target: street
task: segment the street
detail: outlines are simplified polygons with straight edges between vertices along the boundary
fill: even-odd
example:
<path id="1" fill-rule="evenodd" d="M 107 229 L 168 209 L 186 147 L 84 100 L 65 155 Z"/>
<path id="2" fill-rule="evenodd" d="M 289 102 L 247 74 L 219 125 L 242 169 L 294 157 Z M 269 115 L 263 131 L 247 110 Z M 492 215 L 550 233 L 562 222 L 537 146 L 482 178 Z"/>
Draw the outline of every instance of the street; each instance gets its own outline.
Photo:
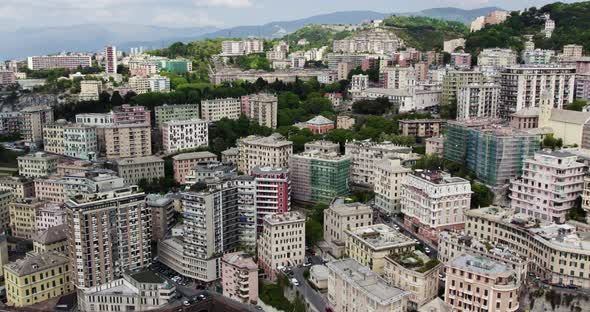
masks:
<path id="1" fill-rule="evenodd" d="M 326 307 L 329 305 L 328 301 L 317 291 L 313 288 L 305 278 L 303 274 L 307 268 L 302 266 L 300 267 L 292 267 L 293 277 L 287 277 L 291 278 L 295 278 L 299 281 L 300 285 L 298 286 L 292 286 L 295 291 L 301 294 L 301 295 L 316 311 L 320 312 L 324 312 Z M 310 256 L 312 265 L 321 264 L 321 259 L 316 256 Z"/>
<path id="2" fill-rule="evenodd" d="M 400 232 L 417 240 L 424 246 L 429 248 L 432 251 L 429 253 L 429 257 L 437 259 L 438 255 L 437 247 L 433 245 L 429 242 L 423 239 L 419 236 L 406 227 L 403 222 L 395 217 L 391 217 L 389 223 L 381 218 L 378 210 L 374 210 L 374 214 L 376 215 L 376 223 L 382 223 L 388 225 L 392 227 L 395 225 L 399 227 Z"/>

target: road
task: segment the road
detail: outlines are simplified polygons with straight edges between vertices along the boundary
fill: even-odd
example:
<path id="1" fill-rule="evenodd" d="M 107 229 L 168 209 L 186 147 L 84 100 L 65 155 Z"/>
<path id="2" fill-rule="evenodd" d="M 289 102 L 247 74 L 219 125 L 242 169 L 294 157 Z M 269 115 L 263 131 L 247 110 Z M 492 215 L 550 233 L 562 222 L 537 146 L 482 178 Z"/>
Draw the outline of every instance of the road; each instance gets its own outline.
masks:
<path id="1" fill-rule="evenodd" d="M 400 220 L 395 217 L 391 217 L 389 222 L 382 219 L 379 215 L 378 209 L 374 213 L 376 216 L 376 223 L 382 223 L 391 226 L 395 225 L 399 226 L 400 230 L 403 234 L 407 235 L 417 240 L 424 246 L 428 247 L 431 251 L 429 255 L 432 259 L 433 258 L 437 259 L 438 256 L 437 247 L 430 242 L 422 238 L 412 231 L 406 227 L 404 223 Z"/>
<path id="2" fill-rule="evenodd" d="M 299 281 L 300 285 L 298 286 L 293 286 L 294 290 L 302 295 L 309 304 L 312 305 L 315 310 L 319 312 L 324 312 L 326 307 L 329 305 L 328 301 L 317 291 L 314 289 L 304 277 L 303 273 L 308 268 L 304 267 L 292 267 L 293 274 L 293 278 L 295 278 Z M 321 264 L 321 259 L 315 256 L 311 256 L 312 262 L 313 265 L 317 264 Z"/>

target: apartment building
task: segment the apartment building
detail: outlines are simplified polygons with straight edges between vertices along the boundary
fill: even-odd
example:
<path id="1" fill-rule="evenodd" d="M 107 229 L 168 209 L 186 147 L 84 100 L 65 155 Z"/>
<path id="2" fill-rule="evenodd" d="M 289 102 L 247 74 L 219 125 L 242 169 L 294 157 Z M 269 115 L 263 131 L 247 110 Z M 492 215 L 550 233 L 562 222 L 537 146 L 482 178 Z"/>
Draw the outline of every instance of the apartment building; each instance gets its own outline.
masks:
<path id="1" fill-rule="evenodd" d="M 267 137 L 254 136 L 252 135 L 238 140 L 239 157 L 238 170 L 246 174 L 250 173 L 254 167 L 261 166 L 267 166 L 277 168 L 288 168 L 289 160 L 293 152 L 293 143 L 277 133 L 274 133 Z"/>
<path id="2" fill-rule="evenodd" d="M 150 265 L 151 261 L 151 214 L 146 207 L 145 194 L 138 192 L 137 187 L 122 186 L 118 183 L 108 183 L 100 188 L 95 188 L 96 191 L 69 198 L 66 202 L 68 233 L 68 244 L 67 248 L 70 264 L 74 272 L 73 283 L 78 288 L 89 288 L 113 281 L 122 276 L 123 272 L 140 270 Z"/>
<path id="3" fill-rule="evenodd" d="M 303 265 L 305 258 L 305 216 L 299 212 L 293 211 L 289 212 L 266 215 L 263 220 L 262 232 L 260 233 L 257 246 L 258 262 L 258 267 L 263 270 L 267 278 L 274 281 L 277 277 L 277 272 L 281 267 Z"/>
<path id="4" fill-rule="evenodd" d="M 393 158 L 408 159 L 411 155 L 412 151 L 411 147 L 401 146 L 386 142 L 382 143 L 373 142 L 369 140 L 364 141 L 357 141 L 347 142 L 345 146 L 346 155 L 351 156 L 351 182 L 357 184 L 373 187 L 375 179 L 376 163 L 384 159 Z"/>
<path id="5" fill-rule="evenodd" d="M 559 223 L 565 222 L 567 213 L 576 206 L 577 199 L 582 195 L 584 186 L 585 165 L 577 160 L 577 156 L 568 152 L 547 150 L 545 151 L 537 151 L 532 158 L 524 160 L 522 166 L 522 174 L 511 181 L 510 191 L 511 207 L 516 213 L 523 213 L 538 219 Z"/>
<path id="6" fill-rule="evenodd" d="M 156 180 L 165 177 L 164 166 L 164 160 L 156 156 L 145 156 L 141 157 L 118 159 L 114 161 L 118 176 L 124 179 L 126 184 L 132 185 L 139 183 L 140 180 L 144 179 L 148 181 Z"/>
<path id="7" fill-rule="evenodd" d="M 53 122 L 54 121 L 53 110 L 50 106 L 30 106 L 22 109 L 20 113 L 20 132 L 23 140 L 29 144 L 38 145 L 43 143 L 43 130 L 44 126 Z"/>
<path id="8" fill-rule="evenodd" d="M 445 125 L 447 121 L 440 119 L 416 119 L 412 120 L 408 119 L 409 120 L 400 120 L 399 123 L 400 130 L 402 135 L 407 136 L 411 136 L 419 138 L 437 137 L 441 135 Z"/>
<path id="9" fill-rule="evenodd" d="M 57 122 L 47 125 L 43 128 L 44 140 L 44 149 L 48 152 L 86 160 L 96 160 L 98 157 L 98 143 L 97 132 L 95 127 L 82 124 L 69 123 L 64 120 L 58 120 Z"/>
<path id="10" fill-rule="evenodd" d="M 149 124 L 135 124 L 119 124 L 111 126 L 105 128 L 105 146 L 107 159 L 130 158 L 146 156 L 152 155 L 151 140 L 151 132 Z"/>
<path id="11" fill-rule="evenodd" d="M 437 155 L 441 158 L 443 157 L 444 153 L 444 139 L 442 136 L 440 137 L 427 138 L 425 141 L 425 153 L 428 155 Z"/>
<path id="12" fill-rule="evenodd" d="M 399 214 L 401 211 L 400 199 L 402 194 L 402 186 L 401 184 L 405 177 L 409 175 L 412 171 L 411 169 L 403 166 L 401 160 L 396 158 L 388 158 L 376 162 L 374 174 L 375 174 L 374 182 L 375 202 L 375 206 L 383 212 L 389 215 Z"/>
<path id="13" fill-rule="evenodd" d="M 220 99 L 205 100 L 201 101 L 201 109 L 202 119 L 208 122 L 215 122 L 220 120 L 224 118 L 231 119 L 238 119 L 242 113 L 241 108 L 241 100 L 238 98 L 218 98 Z"/>
<path id="14" fill-rule="evenodd" d="M 105 67 L 105 73 L 108 74 L 117 74 L 117 50 L 115 46 L 106 46 L 103 52 Z"/>
<path id="15" fill-rule="evenodd" d="M 201 152 L 183 153 L 176 155 L 172 157 L 173 163 L 174 175 L 175 181 L 181 184 L 186 184 L 186 176 L 189 174 L 196 164 L 202 162 L 217 161 L 217 155 L 210 152 Z"/>
<path id="16" fill-rule="evenodd" d="M 339 40 L 334 40 L 333 45 L 333 51 L 337 53 L 372 53 L 381 54 L 395 52 L 404 46 L 404 41 L 393 33 L 383 28 L 371 28 L 366 30 L 362 30 L 356 33 L 352 37 Z"/>
<path id="17" fill-rule="evenodd" d="M 383 69 L 381 75 L 380 80 L 383 84 L 383 88 L 390 89 L 405 89 L 415 87 L 417 78 L 416 70 L 412 67 L 401 67 L 398 66 L 394 67 L 387 67 Z"/>
<path id="18" fill-rule="evenodd" d="M 239 162 L 240 157 L 239 156 L 239 150 L 237 147 L 233 147 L 228 149 L 221 152 L 221 156 L 222 162 L 227 163 L 231 163 L 237 166 Z"/>
<path id="19" fill-rule="evenodd" d="M 173 226 L 175 221 L 174 216 L 174 201 L 171 196 L 156 194 L 148 194 L 146 197 L 146 205 L 148 210 L 151 211 L 152 239 L 154 242 L 164 238 L 169 229 Z"/>
<path id="20" fill-rule="evenodd" d="M 233 41 L 229 40 L 223 41 L 221 45 L 222 47 L 222 56 L 233 56 L 246 55 L 256 53 L 264 53 L 264 43 L 262 39 L 253 39 L 246 39 L 238 41 Z"/>
<path id="21" fill-rule="evenodd" d="M 5 134 L 12 134 L 20 132 L 20 122 L 21 118 L 20 116 L 20 112 L 0 112 L 0 133 Z"/>
<path id="22" fill-rule="evenodd" d="M 81 101 L 99 101 L 99 96 L 102 91 L 102 81 L 98 80 L 81 80 L 80 83 L 80 92 L 77 98 Z"/>
<path id="23" fill-rule="evenodd" d="M 0 86 L 2 86 L 2 87 L 11 85 L 16 84 L 16 77 L 15 72 L 6 70 L 0 69 Z"/>
<path id="24" fill-rule="evenodd" d="M 562 57 L 569 58 L 577 58 L 582 57 L 583 53 L 583 46 L 581 45 L 572 44 L 568 44 L 563 46 L 563 50 Z"/>
<path id="25" fill-rule="evenodd" d="M 373 100 L 385 97 L 398 109 L 400 113 L 403 113 L 423 110 L 435 107 L 440 105 L 442 92 L 440 88 L 418 88 L 396 89 L 374 88 L 368 88 L 355 94 L 353 100 L 368 99 Z"/>
<path id="26" fill-rule="evenodd" d="M 247 99 L 242 98 L 242 108 L 247 116 L 252 120 L 259 124 L 259 125 L 274 129 L 277 127 L 278 100 L 276 96 L 269 94 L 254 94 L 247 96 Z M 244 104 L 245 99 L 247 104 L 245 106 Z"/>
<path id="27" fill-rule="evenodd" d="M 451 57 L 450 62 L 451 66 L 460 69 L 470 69 L 471 67 L 471 54 L 469 53 L 455 52 L 456 53 L 451 53 Z"/>
<path id="28" fill-rule="evenodd" d="M 472 130 L 478 130 L 492 127 L 501 123 L 501 120 L 493 119 L 472 119 L 470 120 L 460 120 L 462 121 L 450 120 L 447 123 L 443 143 L 443 153 L 444 159 L 462 163 L 467 156 L 469 133 Z"/>
<path id="29" fill-rule="evenodd" d="M 206 121 L 199 119 L 193 119 L 189 120 L 180 120 L 163 123 L 161 128 L 162 136 L 162 142 L 163 148 L 166 153 L 173 153 L 184 150 L 198 148 L 198 147 L 207 146 L 209 141 L 208 134 L 208 124 Z"/>
<path id="30" fill-rule="evenodd" d="M 45 206 L 46 202 L 37 198 L 30 198 L 20 199 L 16 198 L 14 202 L 10 203 L 9 207 L 10 223 L 10 227 L 12 236 L 23 239 L 30 240 L 38 233 L 37 225 L 37 217 L 39 213 L 39 210 Z"/>
<path id="31" fill-rule="evenodd" d="M 39 231 L 39 232 L 33 239 L 33 251 L 36 253 L 42 253 L 55 251 L 64 254 L 66 253 L 67 237 L 67 224 L 64 223 L 60 225 L 49 228 L 43 231 Z"/>
<path id="32" fill-rule="evenodd" d="M 256 184 L 256 193 L 257 223 L 259 227 L 263 225 L 263 220 L 268 214 L 284 213 L 291 210 L 291 194 L 292 190 L 291 183 L 290 169 L 266 167 L 254 167 L 251 171 L 250 175 L 255 178 Z"/>
<path id="33" fill-rule="evenodd" d="M 355 122 L 355 119 L 351 117 L 339 115 L 337 118 L 336 123 L 337 130 L 338 129 L 350 129 L 354 126 Z"/>
<path id="34" fill-rule="evenodd" d="M 49 154 L 42 152 L 39 152 L 17 157 L 18 165 L 18 171 L 20 176 L 28 177 L 33 178 L 41 177 L 45 177 L 56 173 L 58 164 L 60 159 L 58 156 Z"/>
<path id="35" fill-rule="evenodd" d="M 171 85 L 170 78 L 156 74 L 149 77 L 147 80 L 150 92 L 169 92 L 171 89 Z"/>
<path id="36" fill-rule="evenodd" d="M 23 259 L 19 259 L 4 266 L 4 276 L 6 291 L 7 305 L 12 307 L 19 308 L 35 304 L 70 293 L 74 290 L 71 279 L 72 268 L 68 258 L 57 252 L 49 252 L 45 253 L 28 255 Z"/>
<path id="37" fill-rule="evenodd" d="M 457 94 L 457 120 L 462 120 L 482 118 L 498 118 L 498 114 L 500 95 L 500 85 L 493 83 L 471 83 L 460 87 Z"/>
<path id="38" fill-rule="evenodd" d="M 52 203 L 58 204 L 62 204 L 65 202 L 67 195 L 65 189 L 66 180 L 61 177 L 55 175 L 44 178 L 38 178 L 34 180 L 34 189 L 35 197 L 46 201 Z"/>
<path id="39" fill-rule="evenodd" d="M 352 259 L 346 258 L 341 260 L 331 261 L 326 264 L 329 270 L 328 281 L 328 300 L 334 311 L 360 311 L 367 310 L 368 306 L 372 311 L 379 312 L 398 312 L 407 311 L 409 293 L 398 288 L 392 286 L 384 279 L 367 267 Z"/>
<path id="40" fill-rule="evenodd" d="M 410 293 L 408 297 L 408 305 L 409 309 L 416 310 L 437 297 L 439 288 L 439 274 L 444 266 L 438 260 L 429 258 L 427 255 L 419 251 L 402 254 L 393 254 L 385 257 L 385 262 L 383 278 L 395 287 L 406 291 Z"/>
<path id="41" fill-rule="evenodd" d="M 15 177 L 7 176 L 5 177 L 0 177 L 0 190 L 7 190 L 11 192 L 15 198 L 27 198 L 35 196 L 35 189 L 33 180 L 28 178 L 20 177 Z"/>
<path id="42" fill-rule="evenodd" d="M 493 48 L 488 49 L 483 49 L 478 56 L 477 61 L 477 65 L 480 66 L 505 67 L 517 64 L 517 53 L 511 49 Z"/>
<path id="43" fill-rule="evenodd" d="M 258 267 L 252 256 L 242 252 L 234 252 L 223 255 L 221 263 L 223 296 L 230 298 L 245 304 L 256 304 L 258 300 Z"/>
<path id="44" fill-rule="evenodd" d="M 112 112 L 114 124 L 118 125 L 121 124 L 138 124 L 142 125 L 144 124 L 151 125 L 151 112 L 143 106 L 134 106 L 127 104 L 123 104 L 122 106 L 114 107 Z"/>
<path id="45" fill-rule="evenodd" d="M 199 104 L 179 104 L 169 105 L 165 104 L 154 108 L 155 116 L 155 121 L 156 127 L 161 127 L 165 123 L 172 121 L 179 120 L 187 120 L 196 119 L 200 118 L 199 108 Z"/>
<path id="46" fill-rule="evenodd" d="M 419 235 L 435 242 L 438 240 L 438 233 L 443 230 L 461 230 L 464 226 L 464 212 L 470 209 L 471 197 L 472 192 L 470 182 L 462 178 L 456 177 L 452 177 L 444 172 L 434 171 L 426 171 L 419 170 L 407 176 L 401 183 L 401 211 L 404 215 L 404 222 L 409 228 L 413 228 Z"/>
<path id="47" fill-rule="evenodd" d="M 129 88 L 137 94 L 144 94 L 150 91 L 150 85 L 149 81 L 147 77 L 139 76 L 134 76 L 129 78 L 128 84 Z"/>
<path id="48" fill-rule="evenodd" d="M 519 111 L 524 108 L 539 107 L 544 93 L 550 93 L 548 97 L 550 106 L 556 108 L 560 109 L 573 101 L 575 88 L 575 67 L 555 65 L 522 65 L 520 66 L 511 66 L 504 69 L 501 73 L 500 86 L 501 88 L 499 112 L 502 118 L 506 118 L 511 114 Z"/>
<path id="49" fill-rule="evenodd" d="M 112 111 L 108 113 L 89 113 L 77 114 L 75 117 L 75 123 L 86 124 L 84 125 L 99 127 L 109 126 L 114 124 L 114 115 Z"/>
<path id="50" fill-rule="evenodd" d="M 519 290 L 521 286 L 521 281 L 513 277 L 516 273 L 504 264 L 485 257 L 462 254 L 446 264 L 445 269 L 446 273 L 445 292 L 445 302 L 449 303 L 454 309 L 463 310 L 512 311 L 517 311 L 519 308 Z"/>
<path id="51" fill-rule="evenodd" d="M 362 265 L 368 267 L 375 272 L 379 274 L 383 273 L 385 262 L 385 256 L 397 253 L 404 253 L 413 251 L 416 244 L 415 240 L 412 239 L 398 231 L 384 224 L 373 224 L 371 225 L 361 226 L 350 228 L 344 230 L 345 236 L 346 248 L 345 255 L 353 259 Z"/>
<path id="52" fill-rule="evenodd" d="M 188 185 L 193 185 L 200 182 L 207 182 L 213 180 L 225 178 L 232 178 L 238 176 L 235 165 L 221 162 L 217 161 L 209 161 L 207 162 L 200 162 L 194 165 L 190 171 L 185 178 L 185 183 Z"/>
<path id="53" fill-rule="evenodd" d="M 59 226 L 65 224 L 66 218 L 66 211 L 59 205 L 51 203 L 47 203 L 37 210 L 36 225 L 37 231 L 44 231 L 50 228 Z"/>
<path id="54" fill-rule="evenodd" d="M 525 64 L 530 65 L 549 65 L 554 63 L 555 57 L 555 50 L 536 49 L 525 49 L 522 53 L 522 59 Z"/>
<path id="55" fill-rule="evenodd" d="M 14 196 L 11 190 L 2 189 L 0 192 L 0 233 L 5 233 L 10 227 L 10 205 L 14 200 Z"/>
<path id="56" fill-rule="evenodd" d="M 502 244 L 523 258 L 530 261 L 529 271 L 533 272 L 541 279 L 547 279 L 553 284 L 558 283 L 586 288 L 590 288 L 590 267 L 580 265 L 590 257 L 590 248 L 587 247 L 589 242 L 584 233 L 577 231 L 576 227 L 570 224 L 552 224 L 540 223 L 535 219 L 523 214 L 516 214 L 512 211 L 496 207 L 488 207 L 465 212 L 466 217 L 465 234 L 487 241 L 492 245 Z"/>
<path id="57" fill-rule="evenodd" d="M 163 308 L 175 299 L 176 291 L 176 287 L 151 271 L 140 271 L 142 272 L 128 273 L 123 274 L 122 278 L 81 290 L 78 293 L 78 307 L 81 311 L 92 312 L 139 311 L 146 311 Z"/>
<path id="58" fill-rule="evenodd" d="M 447 72 L 443 79 L 442 94 L 441 102 L 440 103 L 441 107 L 448 107 L 456 101 L 458 100 L 457 97 L 461 87 L 468 84 L 477 83 L 482 83 L 484 80 L 484 76 L 482 72 L 475 71 L 459 70 L 452 70 Z"/>
<path id="59" fill-rule="evenodd" d="M 294 200 L 305 202 L 317 202 L 330 203 L 335 197 L 349 193 L 350 162 L 351 162 L 350 156 L 345 156 L 335 152 L 325 153 L 320 150 L 311 150 L 298 154 L 292 155 L 289 162 L 290 175 L 293 188 L 292 194 Z"/>
<path id="60" fill-rule="evenodd" d="M 335 257 L 339 258 L 344 254 L 346 242 L 346 238 L 345 229 L 368 226 L 373 224 L 373 210 L 368 206 L 359 202 L 349 203 L 343 198 L 337 198 L 332 203 L 324 212 L 324 240 L 328 245 L 330 253 Z"/>
<path id="61" fill-rule="evenodd" d="M 66 68 L 71 70 L 75 70 L 79 67 L 88 67 L 92 66 L 91 55 L 55 55 L 53 56 L 32 56 L 27 58 L 27 65 L 30 70 L 44 70 L 51 69 Z"/>

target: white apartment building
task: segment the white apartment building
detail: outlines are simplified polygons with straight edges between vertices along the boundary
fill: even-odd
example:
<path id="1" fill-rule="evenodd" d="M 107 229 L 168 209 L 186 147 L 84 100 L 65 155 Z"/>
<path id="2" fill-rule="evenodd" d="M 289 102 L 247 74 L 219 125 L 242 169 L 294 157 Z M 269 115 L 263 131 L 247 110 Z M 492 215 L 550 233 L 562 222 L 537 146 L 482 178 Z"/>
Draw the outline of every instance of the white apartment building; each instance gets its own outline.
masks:
<path id="1" fill-rule="evenodd" d="M 383 88 L 390 89 L 405 89 L 410 88 L 415 86 L 417 78 L 416 71 L 415 67 L 387 67 L 382 70 L 382 74 Z"/>
<path id="2" fill-rule="evenodd" d="M 332 203 L 328 209 L 324 210 L 324 239 L 330 249 L 329 251 L 334 257 L 339 258 L 344 254 L 346 242 L 346 235 L 344 231 L 347 229 L 366 226 L 373 224 L 373 210 L 367 205 L 360 203 L 346 203 L 344 199 L 338 198 Z"/>
<path id="3" fill-rule="evenodd" d="M 222 56 L 233 56 L 246 55 L 256 53 L 264 53 L 264 44 L 263 40 L 259 39 L 245 39 L 240 41 L 231 41 L 227 40 L 222 42 Z"/>
<path id="4" fill-rule="evenodd" d="M 17 157 L 18 165 L 18 174 L 21 176 L 33 178 L 49 176 L 57 172 L 57 166 L 59 162 L 59 156 L 55 155 L 48 154 L 43 152 L 38 152 L 36 153 L 29 154 Z"/>
<path id="5" fill-rule="evenodd" d="M 584 186 L 585 165 L 577 160 L 577 156 L 571 153 L 563 151 L 548 151 L 536 151 L 534 157 L 523 161 L 521 177 L 511 180 L 510 192 L 511 208 L 518 213 L 523 213 L 541 220 L 560 223 L 565 222 L 568 211 L 576 206 L 576 200 L 582 195 Z"/>
<path id="6" fill-rule="evenodd" d="M 186 120 L 172 121 L 164 123 L 161 128 L 162 134 L 162 140 L 163 148 L 166 153 L 172 153 L 183 150 L 196 148 L 204 146 L 208 146 L 208 124 L 206 121 L 199 119 L 192 119 L 190 120 Z"/>
<path id="7" fill-rule="evenodd" d="M 407 311 L 408 299 L 409 293 L 397 288 L 393 287 L 384 279 L 367 267 L 352 259 L 347 258 L 329 262 L 326 265 L 329 269 L 327 298 L 334 311 L 366 311 L 368 310 L 376 312 L 400 312 Z"/>
<path id="8" fill-rule="evenodd" d="M 410 174 L 412 170 L 403 166 L 400 159 L 394 158 L 395 159 L 388 158 L 376 162 L 374 172 L 374 180 L 375 206 L 384 213 L 391 215 L 397 214 L 401 212 L 400 199 L 402 194 L 401 183 L 406 176 Z"/>
<path id="9" fill-rule="evenodd" d="M 251 172 L 254 167 L 263 167 L 267 166 L 275 168 L 288 168 L 289 160 L 293 152 L 293 142 L 287 140 L 281 135 L 277 133 L 274 133 L 268 137 L 250 136 L 242 138 L 238 141 L 239 157 L 238 170 L 247 174 Z"/>
<path id="10" fill-rule="evenodd" d="M 147 79 L 149 87 L 149 91 L 152 92 L 169 92 L 170 90 L 170 78 L 158 75 L 153 75 Z"/>
<path id="11" fill-rule="evenodd" d="M 532 65 L 548 65 L 554 62 L 555 56 L 555 50 L 532 49 L 533 50 L 526 50 L 522 52 L 522 58 L 525 64 Z"/>
<path id="12" fill-rule="evenodd" d="M 497 118 L 500 98 L 500 85 L 493 83 L 474 83 L 461 86 L 457 93 L 457 120 L 484 118 Z"/>
<path id="13" fill-rule="evenodd" d="M 57 122 L 47 125 L 43 128 L 44 138 L 44 147 L 45 151 L 53 153 L 86 160 L 96 160 L 98 156 L 98 141 L 96 128 L 84 124 L 70 123 L 63 120 L 58 120 Z"/>
<path id="14" fill-rule="evenodd" d="M 37 211 L 37 231 L 43 231 L 66 223 L 66 210 L 59 205 L 51 203 L 47 203 Z"/>
<path id="15" fill-rule="evenodd" d="M 276 96 L 268 94 L 257 94 L 251 95 L 242 98 L 243 109 L 248 117 L 259 124 L 259 125 L 274 129 L 277 125 L 278 100 Z"/>
<path id="16" fill-rule="evenodd" d="M 494 48 L 489 49 L 483 49 L 480 53 L 477 59 L 477 66 L 483 66 L 504 67 L 517 64 L 517 53 L 510 49 Z"/>
<path id="17" fill-rule="evenodd" d="M 410 147 L 396 145 L 389 142 L 379 143 L 367 140 L 365 141 L 356 141 L 348 142 L 345 146 L 345 154 L 351 156 L 352 160 L 350 172 L 351 174 L 351 182 L 354 183 L 373 187 L 375 178 L 376 177 L 375 170 L 377 162 L 389 158 L 395 158 L 408 159 L 411 155 L 412 151 Z"/>
<path id="18" fill-rule="evenodd" d="M 80 82 L 80 93 L 78 97 L 80 101 L 97 101 L 102 90 L 102 82 L 98 80 L 84 80 Z"/>
<path id="19" fill-rule="evenodd" d="M 402 183 L 401 192 L 401 211 L 404 215 L 404 223 L 411 228 L 417 228 L 416 232 L 420 235 L 433 241 L 437 241 L 439 232 L 446 229 L 459 230 L 464 227 L 464 212 L 470 209 L 472 191 L 471 186 L 469 181 L 458 177 L 452 177 L 444 172 L 424 171 L 419 170 L 407 176 Z"/>
<path id="20" fill-rule="evenodd" d="M 266 274 L 269 279 L 275 280 L 277 272 L 281 267 L 303 265 L 305 258 L 305 216 L 299 212 L 292 211 L 279 214 L 268 215 L 264 217 L 262 231 L 259 235 L 257 247 L 258 251 L 258 265 Z"/>
<path id="21" fill-rule="evenodd" d="M 208 122 L 215 122 L 220 120 L 223 118 L 234 119 L 238 119 L 241 114 L 241 104 L 240 99 L 236 98 L 219 98 L 221 99 L 205 100 L 201 101 L 201 109 L 202 119 Z"/>
<path id="22" fill-rule="evenodd" d="M 351 85 L 351 91 L 355 91 L 367 89 L 369 86 L 369 77 L 368 75 L 358 74 L 359 75 L 354 75 L 352 76 Z"/>
<path id="23" fill-rule="evenodd" d="M 113 113 L 109 112 L 110 113 L 91 113 L 77 114 L 75 118 L 76 123 L 84 124 L 89 126 L 93 126 L 100 127 L 109 126 L 114 124 Z"/>
<path id="24" fill-rule="evenodd" d="M 50 69 L 65 68 L 73 70 L 79 67 L 90 67 L 92 64 L 91 55 L 54 55 L 52 56 L 32 56 L 27 58 L 27 65 L 30 70 L 37 70 Z"/>

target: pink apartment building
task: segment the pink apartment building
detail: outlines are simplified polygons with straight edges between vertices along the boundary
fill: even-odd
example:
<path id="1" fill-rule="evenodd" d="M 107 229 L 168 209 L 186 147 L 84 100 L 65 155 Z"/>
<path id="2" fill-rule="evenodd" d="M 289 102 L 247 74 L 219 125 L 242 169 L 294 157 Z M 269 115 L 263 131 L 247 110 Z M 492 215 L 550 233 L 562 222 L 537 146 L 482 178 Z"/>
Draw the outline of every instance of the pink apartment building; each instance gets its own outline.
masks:
<path id="1" fill-rule="evenodd" d="M 39 178 L 34 181 L 35 195 L 36 198 L 52 203 L 57 204 L 64 204 L 66 199 L 65 189 L 64 188 L 65 184 L 63 179 L 54 176 L 54 177 L 43 178 Z"/>
<path id="2" fill-rule="evenodd" d="M 174 178 L 178 183 L 182 184 L 186 183 L 186 177 L 198 162 L 217 161 L 217 155 L 210 152 L 194 152 L 192 153 L 183 153 L 176 155 L 172 157 L 173 161 Z"/>
<path id="3" fill-rule="evenodd" d="M 113 108 L 113 116 L 114 124 L 146 124 L 151 125 L 151 119 L 150 110 L 148 110 L 143 106 L 132 106 L 128 104 L 123 105 L 118 107 Z"/>
<path id="4" fill-rule="evenodd" d="M 511 180 L 510 192 L 511 206 L 517 213 L 523 213 L 538 219 L 553 222 L 562 223 L 566 221 L 566 213 L 575 206 L 576 199 L 582 195 L 584 183 L 584 164 L 577 162 L 577 156 L 571 153 L 562 151 L 537 151 L 532 159 L 528 159 L 523 162 L 522 173 L 521 177 Z"/>
<path id="5" fill-rule="evenodd" d="M 224 254 L 221 263 L 221 268 L 223 295 L 231 299 L 239 301 L 245 304 L 256 304 L 258 300 L 258 266 L 250 255 L 240 252 Z"/>
<path id="6" fill-rule="evenodd" d="M 262 225 L 262 219 L 267 215 L 277 213 L 283 213 L 291 210 L 291 183 L 288 169 L 267 167 L 256 167 L 251 171 L 251 175 L 256 178 L 256 197 L 258 217 L 257 223 L 259 227 Z"/>

